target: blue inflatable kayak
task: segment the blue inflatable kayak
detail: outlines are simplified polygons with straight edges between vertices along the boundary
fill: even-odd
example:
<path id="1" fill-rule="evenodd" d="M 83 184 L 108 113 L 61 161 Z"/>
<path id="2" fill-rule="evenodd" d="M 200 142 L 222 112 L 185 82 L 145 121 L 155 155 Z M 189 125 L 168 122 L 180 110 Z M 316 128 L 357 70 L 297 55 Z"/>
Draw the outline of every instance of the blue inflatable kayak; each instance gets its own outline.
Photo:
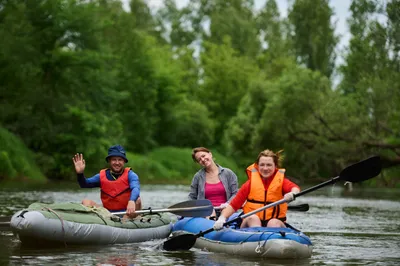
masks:
<path id="1" fill-rule="evenodd" d="M 197 238 L 194 247 L 214 252 L 219 252 L 243 256 L 287 259 L 288 258 L 307 258 L 311 257 L 312 251 L 312 243 L 308 236 L 297 230 L 289 228 L 275 228 L 261 227 L 245 228 L 241 229 L 237 228 L 237 224 L 232 224 L 229 228 L 225 228 L 219 231 L 214 231 L 209 233 L 202 237 Z M 205 218 L 182 218 L 175 223 L 172 230 L 172 235 L 176 236 L 189 233 L 197 234 L 208 229 L 212 228 L 215 221 L 209 220 Z M 239 214 L 235 214 L 230 219 L 234 218 Z"/>

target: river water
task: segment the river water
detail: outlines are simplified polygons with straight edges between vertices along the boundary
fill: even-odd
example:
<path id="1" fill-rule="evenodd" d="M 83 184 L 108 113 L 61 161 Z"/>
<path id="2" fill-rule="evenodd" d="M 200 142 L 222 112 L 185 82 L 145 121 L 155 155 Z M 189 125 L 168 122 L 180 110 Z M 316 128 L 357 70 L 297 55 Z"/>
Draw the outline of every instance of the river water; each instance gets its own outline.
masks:
<path id="1" fill-rule="evenodd" d="M 189 251 L 169 252 L 156 248 L 165 240 L 157 240 L 134 244 L 113 245 L 109 246 L 73 247 L 50 249 L 23 248 L 18 240 L 4 225 L 0 232 L 0 265 L 156 265 L 312 265 L 400 265 L 400 191 L 385 189 L 355 189 L 350 192 L 337 185 L 321 189 L 298 198 L 295 203 L 307 203 L 311 206 L 309 212 L 288 212 L 288 221 L 295 227 L 301 230 L 309 236 L 313 243 L 313 254 L 310 259 L 302 260 L 279 260 L 255 259 L 209 252 L 193 248 Z M 84 198 L 90 198 L 99 202 L 99 190 L 95 189 L 34 190 L 13 190 L 0 188 L 0 217 L 1 221 L 9 220 L 9 216 L 33 202 L 51 203 L 56 202 L 79 202 Z M 165 208 L 179 202 L 187 200 L 188 186 L 142 186 L 141 196 L 145 207 L 160 208 Z"/>

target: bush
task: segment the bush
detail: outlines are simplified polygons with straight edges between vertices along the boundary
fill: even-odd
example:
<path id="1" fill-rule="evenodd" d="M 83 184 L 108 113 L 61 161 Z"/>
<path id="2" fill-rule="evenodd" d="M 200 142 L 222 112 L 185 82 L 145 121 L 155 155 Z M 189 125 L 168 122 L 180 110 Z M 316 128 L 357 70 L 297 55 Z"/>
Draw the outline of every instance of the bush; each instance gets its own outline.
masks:
<path id="1" fill-rule="evenodd" d="M 130 158 L 129 164 L 132 168 L 139 176 L 141 183 L 174 184 L 181 184 L 190 185 L 193 175 L 200 169 L 200 165 L 194 162 L 191 157 L 192 148 L 161 147 L 153 150 L 145 155 L 129 154 L 128 152 L 128 158 Z M 217 152 L 213 152 L 213 156 L 216 162 L 222 166 L 229 168 L 237 174 L 240 181 L 243 181 L 247 179 L 244 175 L 244 171 L 240 171 L 234 161 L 222 155 Z"/>
<path id="2" fill-rule="evenodd" d="M 6 178 L 4 177 L 12 178 L 16 177 L 17 173 L 17 172 L 13 166 L 9 156 L 8 152 L 4 151 L 0 151 L 0 176 Z"/>
<path id="3" fill-rule="evenodd" d="M 28 149 L 20 139 L 5 129 L 0 126 L 0 141 L 1 145 L 0 150 L 0 175 L 1 179 L 7 180 L 20 178 L 33 180 L 36 181 L 45 181 L 46 179 L 36 164 L 33 153 Z"/>
<path id="4" fill-rule="evenodd" d="M 156 184 L 171 183 L 175 177 L 179 176 L 179 172 L 167 168 L 160 163 L 156 161 L 152 161 L 149 157 L 142 155 L 128 153 L 129 162 L 128 165 L 131 166 L 133 171 L 138 174 L 141 183 L 151 183 Z"/>
<path id="5" fill-rule="evenodd" d="M 193 176 L 198 170 L 199 166 L 192 161 L 191 156 L 191 149 L 187 148 L 165 147 L 161 147 L 153 150 L 147 154 L 147 155 L 152 162 L 157 162 L 163 165 L 165 168 L 176 171 L 179 174 L 174 178 L 181 180 L 188 180 L 190 181 Z"/>

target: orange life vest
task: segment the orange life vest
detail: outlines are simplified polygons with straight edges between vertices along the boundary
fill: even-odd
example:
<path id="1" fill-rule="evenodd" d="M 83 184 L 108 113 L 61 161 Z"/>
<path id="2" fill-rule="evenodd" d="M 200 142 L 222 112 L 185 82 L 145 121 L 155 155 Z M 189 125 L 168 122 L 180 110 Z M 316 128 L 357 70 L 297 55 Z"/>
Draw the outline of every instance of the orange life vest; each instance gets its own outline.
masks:
<path id="1" fill-rule="evenodd" d="M 128 172 L 131 170 L 127 167 L 118 179 L 112 181 L 107 179 L 106 172 L 107 168 L 100 171 L 100 177 L 101 197 L 102 203 L 105 208 L 111 211 L 118 211 L 126 209 L 129 199 L 130 201 L 131 190 L 129 184 L 128 176 Z"/>
<path id="2" fill-rule="evenodd" d="M 267 190 L 265 190 L 262 178 L 259 173 L 257 164 L 251 164 L 246 170 L 247 175 L 250 180 L 250 192 L 247 198 L 247 200 L 243 208 L 244 213 L 248 213 L 252 211 L 260 208 L 266 205 L 282 199 L 283 197 L 282 189 L 284 177 L 285 169 L 278 169 L 269 186 Z M 283 203 L 272 208 L 269 208 L 255 214 L 263 221 L 267 221 L 273 218 L 275 218 L 286 221 L 287 203 Z"/>

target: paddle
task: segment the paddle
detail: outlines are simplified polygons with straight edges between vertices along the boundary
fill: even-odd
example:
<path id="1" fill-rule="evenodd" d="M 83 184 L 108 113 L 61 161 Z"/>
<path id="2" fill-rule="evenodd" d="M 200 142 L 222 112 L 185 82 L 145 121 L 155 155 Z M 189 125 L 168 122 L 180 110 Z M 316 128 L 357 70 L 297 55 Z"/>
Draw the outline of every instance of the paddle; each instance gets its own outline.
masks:
<path id="1" fill-rule="evenodd" d="M 309 209 L 309 204 L 300 204 L 298 205 L 288 205 L 288 210 L 292 211 L 307 212 Z"/>
<path id="2" fill-rule="evenodd" d="M 339 176 L 335 177 L 330 180 L 295 194 L 295 198 L 299 197 L 308 193 L 314 191 L 327 185 L 336 183 L 337 181 L 342 180 L 355 183 L 367 180 L 376 176 L 380 173 L 381 169 L 381 162 L 379 156 L 374 156 L 349 166 L 340 172 Z M 211 228 L 195 235 L 193 234 L 184 234 L 173 237 L 164 242 L 163 247 L 166 251 L 183 250 L 189 250 L 195 243 L 197 238 L 205 235 L 215 230 Z M 231 220 L 224 223 L 224 227 L 225 226 L 238 221 L 242 219 L 264 210 L 286 202 L 284 198 L 280 200 L 245 214 L 237 217 Z"/>
<path id="3" fill-rule="evenodd" d="M 0 231 L 8 231 L 8 229 L 10 226 L 10 222 L 0 222 Z"/>
<path id="4" fill-rule="evenodd" d="M 309 204 L 300 204 L 298 205 L 288 205 L 288 210 L 292 211 L 307 212 L 309 209 Z M 220 210 L 223 208 L 217 207 L 213 208 L 216 210 Z"/>
<path id="5" fill-rule="evenodd" d="M 151 209 L 151 208 L 144 210 L 139 210 L 134 212 L 137 214 L 143 214 L 150 213 L 148 214 L 167 212 L 173 213 L 178 216 L 197 217 L 204 217 L 208 216 L 212 214 L 213 208 L 211 201 L 205 199 L 200 200 L 191 200 L 178 203 L 164 209 Z M 10 224 L 10 222 L 0 222 L 0 227 L 8 227 Z M 126 212 L 114 212 L 113 215 L 122 215 L 126 214 Z"/>
<path id="6" fill-rule="evenodd" d="M 9 222 L 11 218 L 11 217 L 4 216 L 0 216 L 0 231 L 8 231 L 9 229 L 10 222 Z"/>
<path id="7" fill-rule="evenodd" d="M 212 214 L 213 208 L 211 201 L 206 199 L 200 200 L 190 200 L 178 203 L 164 209 L 153 209 L 149 208 L 149 209 L 135 211 L 135 214 L 145 214 L 150 213 L 148 214 L 156 213 L 169 212 L 179 216 L 194 217 L 204 217 L 208 216 Z M 127 212 L 114 212 L 111 214 L 118 215 L 123 215 Z"/>

